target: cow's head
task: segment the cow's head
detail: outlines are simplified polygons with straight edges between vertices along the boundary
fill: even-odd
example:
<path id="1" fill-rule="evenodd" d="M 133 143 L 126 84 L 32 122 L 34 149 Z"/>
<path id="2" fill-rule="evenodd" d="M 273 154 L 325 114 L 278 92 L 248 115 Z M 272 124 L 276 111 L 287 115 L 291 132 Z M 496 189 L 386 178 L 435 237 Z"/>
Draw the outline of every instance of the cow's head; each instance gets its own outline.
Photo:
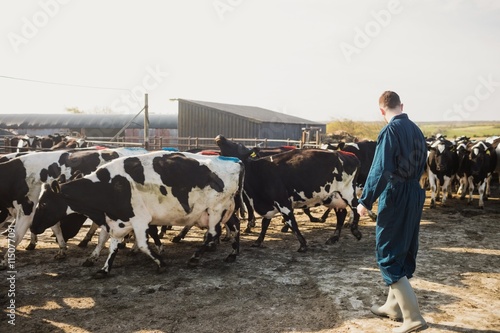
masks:
<path id="1" fill-rule="evenodd" d="M 64 198 L 58 181 L 54 180 L 51 184 L 43 184 L 38 203 L 36 207 L 35 212 L 30 230 L 34 233 L 37 234 L 43 233 L 46 229 L 53 226 L 67 215 L 68 206 Z"/>
<path id="2" fill-rule="evenodd" d="M 242 144 L 227 140 L 224 136 L 218 135 L 215 139 L 216 144 L 219 146 L 222 156 L 234 157 L 238 158 L 243 161 L 248 159 L 257 157 L 257 149 L 249 149 Z"/>
<path id="3" fill-rule="evenodd" d="M 443 138 L 440 138 L 434 142 L 429 148 L 435 159 L 436 167 L 437 171 L 445 172 L 452 167 L 452 155 L 453 143 Z"/>
<path id="4" fill-rule="evenodd" d="M 490 164 L 491 152 L 490 146 L 487 142 L 480 141 L 471 147 L 470 155 L 469 156 L 471 163 L 471 172 L 473 176 L 479 176 L 484 169 L 486 167 Z"/>

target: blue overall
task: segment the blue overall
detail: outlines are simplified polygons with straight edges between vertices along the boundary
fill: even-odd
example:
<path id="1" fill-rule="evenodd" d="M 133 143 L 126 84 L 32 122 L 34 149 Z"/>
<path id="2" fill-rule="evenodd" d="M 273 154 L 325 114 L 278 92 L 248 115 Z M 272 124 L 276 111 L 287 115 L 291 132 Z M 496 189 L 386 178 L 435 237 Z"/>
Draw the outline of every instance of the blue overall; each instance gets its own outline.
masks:
<path id="1" fill-rule="evenodd" d="M 416 258 L 418 250 L 419 227 L 425 198 L 425 191 L 420 186 L 419 181 L 426 165 L 427 149 L 424 137 L 418 126 L 408 119 L 407 114 L 399 114 L 393 118 L 381 131 L 378 137 L 374 159 L 360 201 L 363 206 L 371 210 L 374 202 L 378 199 L 378 214 L 376 228 L 376 258 L 384 280 L 387 285 L 391 285 L 403 277 L 411 278 L 416 268 Z"/>

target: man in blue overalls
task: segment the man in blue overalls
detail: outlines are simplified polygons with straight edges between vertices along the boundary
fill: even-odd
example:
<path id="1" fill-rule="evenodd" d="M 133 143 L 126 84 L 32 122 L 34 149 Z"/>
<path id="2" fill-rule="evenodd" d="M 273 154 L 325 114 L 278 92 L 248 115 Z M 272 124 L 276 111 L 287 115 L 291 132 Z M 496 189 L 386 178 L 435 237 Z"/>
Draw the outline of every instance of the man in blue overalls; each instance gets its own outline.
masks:
<path id="1" fill-rule="evenodd" d="M 419 227 L 426 193 L 420 186 L 419 181 L 426 165 L 427 149 L 424 137 L 420 129 L 403 112 L 403 105 L 395 92 L 387 91 L 380 96 L 379 107 L 387 124 L 379 133 L 375 155 L 357 210 L 361 217 L 371 210 L 374 202 L 378 199 L 378 214 L 376 228 L 376 258 L 383 278 L 389 289 L 386 303 L 381 306 L 374 306 L 370 309 L 374 314 L 398 320 L 403 319 L 403 325 L 393 331 L 399 333 L 427 329 L 427 324 L 420 312 L 416 296 L 408 280 L 412 277 L 416 267 L 416 259 L 418 248 Z"/>

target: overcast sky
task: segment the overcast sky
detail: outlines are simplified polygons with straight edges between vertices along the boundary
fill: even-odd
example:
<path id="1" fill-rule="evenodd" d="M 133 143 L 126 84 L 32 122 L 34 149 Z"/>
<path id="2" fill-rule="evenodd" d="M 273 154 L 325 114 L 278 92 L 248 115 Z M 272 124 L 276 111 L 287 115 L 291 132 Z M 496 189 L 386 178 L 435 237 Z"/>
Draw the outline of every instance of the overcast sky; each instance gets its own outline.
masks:
<path id="1" fill-rule="evenodd" d="M 1 60 L 0 65 L 1 113 L 66 113 L 65 108 L 76 107 L 86 112 L 110 109 L 118 113 L 138 113 L 142 107 L 144 91 L 149 93 L 150 113 L 177 113 L 177 103 L 170 100 L 178 98 L 261 107 L 314 121 L 329 121 L 337 119 L 380 120 L 378 97 L 385 89 L 398 92 L 410 117 L 416 121 L 471 120 L 500 120 L 500 0 L 450 1 L 410 1 L 262 0 L 109 0 L 64 0 L 12 1 L 0 0 Z"/>

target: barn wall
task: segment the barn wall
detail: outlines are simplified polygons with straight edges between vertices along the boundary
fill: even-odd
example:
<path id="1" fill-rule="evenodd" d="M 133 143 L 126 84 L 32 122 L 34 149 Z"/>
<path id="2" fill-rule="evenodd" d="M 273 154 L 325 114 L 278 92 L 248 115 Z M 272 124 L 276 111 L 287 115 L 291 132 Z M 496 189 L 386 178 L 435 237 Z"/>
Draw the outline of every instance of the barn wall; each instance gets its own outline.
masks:
<path id="1" fill-rule="evenodd" d="M 190 103 L 179 101 L 178 126 L 178 133 L 179 137 L 194 137 L 211 138 L 221 134 L 227 137 L 242 138 L 253 138 L 257 137 L 260 129 L 260 124 L 256 122 L 240 116 L 222 111 L 212 108 Z"/>

